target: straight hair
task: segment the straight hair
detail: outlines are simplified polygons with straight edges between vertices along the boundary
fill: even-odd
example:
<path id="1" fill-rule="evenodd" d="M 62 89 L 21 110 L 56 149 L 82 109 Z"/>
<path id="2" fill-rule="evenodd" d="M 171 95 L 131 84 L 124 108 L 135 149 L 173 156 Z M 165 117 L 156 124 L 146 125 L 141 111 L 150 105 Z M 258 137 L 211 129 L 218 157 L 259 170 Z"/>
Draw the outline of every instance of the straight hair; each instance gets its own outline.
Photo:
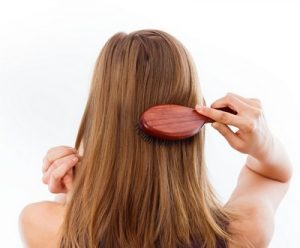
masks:
<path id="1" fill-rule="evenodd" d="M 70 199 L 66 207 L 66 214 L 60 230 L 61 235 L 60 248 L 81 248 L 85 247 L 94 248 L 102 247 L 110 248 L 187 247 L 204 247 L 213 248 L 218 247 L 220 239 L 234 242 L 231 234 L 225 226 L 237 216 L 234 210 L 224 207 L 218 199 L 209 180 L 204 154 L 205 127 L 188 141 L 183 140 L 167 146 L 162 145 L 154 139 L 150 144 L 137 134 L 135 127 L 141 114 L 149 107 L 159 104 L 178 104 L 193 108 L 196 104 L 203 105 L 203 98 L 194 63 L 188 51 L 176 38 L 165 32 L 153 29 L 145 29 L 127 34 L 123 32 L 116 33 L 106 42 L 97 59 L 94 70 L 89 95 L 78 132 L 75 147 L 84 151 L 82 160 L 74 170 L 74 181 Z"/>

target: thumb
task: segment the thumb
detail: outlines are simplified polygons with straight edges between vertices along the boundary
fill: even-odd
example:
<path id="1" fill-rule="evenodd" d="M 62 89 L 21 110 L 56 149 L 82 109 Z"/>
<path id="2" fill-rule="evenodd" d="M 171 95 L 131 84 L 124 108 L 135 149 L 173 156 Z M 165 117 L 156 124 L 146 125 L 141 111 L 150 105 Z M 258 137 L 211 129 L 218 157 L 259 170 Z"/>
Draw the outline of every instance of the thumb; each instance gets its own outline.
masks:
<path id="1" fill-rule="evenodd" d="M 217 122 L 213 122 L 211 125 L 213 128 L 217 130 L 220 134 L 224 136 L 224 137 L 231 146 L 235 149 L 241 144 L 242 140 L 226 125 L 222 123 Z"/>
<path id="2" fill-rule="evenodd" d="M 73 185 L 73 170 L 69 170 L 65 176 L 64 175 L 63 182 L 68 193 L 69 189 L 70 191 Z"/>

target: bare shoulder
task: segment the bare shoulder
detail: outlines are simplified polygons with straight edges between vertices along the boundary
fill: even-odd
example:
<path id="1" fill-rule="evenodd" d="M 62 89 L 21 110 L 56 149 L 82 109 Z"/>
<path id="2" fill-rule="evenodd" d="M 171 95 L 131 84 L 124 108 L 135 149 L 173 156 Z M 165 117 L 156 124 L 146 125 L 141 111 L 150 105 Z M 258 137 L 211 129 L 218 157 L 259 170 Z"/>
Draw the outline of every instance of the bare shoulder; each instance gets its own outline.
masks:
<path id="1" fill-rule="evenodd" d="M 40 202 L 32 203 L 23 208 L 19 216 L 19 229 L 21 237 L 25 246 L 29 248 L 36 248 L 43 247 L 48 248 L 57 247 L 58 243 L 59 235 L 59 228 L 63 221 L 65 208 L 62 204 L 56 202 L 48 201 L 44 201 Z"/>

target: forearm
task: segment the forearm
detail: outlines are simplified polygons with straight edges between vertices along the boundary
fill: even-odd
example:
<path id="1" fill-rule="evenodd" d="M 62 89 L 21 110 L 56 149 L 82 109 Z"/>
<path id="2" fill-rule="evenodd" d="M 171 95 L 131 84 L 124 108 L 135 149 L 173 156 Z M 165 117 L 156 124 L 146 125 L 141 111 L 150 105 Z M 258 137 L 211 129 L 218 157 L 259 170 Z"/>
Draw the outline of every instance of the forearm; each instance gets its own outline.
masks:
<path id="1" fill-rule="evenodd" d="M 270 146 L 270 151 L 265 155 L 260 158 L 255 158 L 249 154 L 246 161 L 246 166 L 253 171 L 265 177 L 275 180 L 283 182 L 288 182 L 292 175 L 292 166 L 290 160 L 284 147 L 280 141 L 274 136 Z"/>

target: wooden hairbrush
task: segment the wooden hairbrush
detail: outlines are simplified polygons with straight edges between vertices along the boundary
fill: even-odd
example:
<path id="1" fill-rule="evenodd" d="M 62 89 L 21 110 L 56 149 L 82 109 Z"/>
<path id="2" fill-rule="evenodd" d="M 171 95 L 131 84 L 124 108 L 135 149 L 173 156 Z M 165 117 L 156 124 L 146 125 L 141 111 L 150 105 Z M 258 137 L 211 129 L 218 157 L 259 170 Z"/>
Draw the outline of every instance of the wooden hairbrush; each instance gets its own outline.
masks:
<path id="1" fill-rule="evenodd" d="M 146 141 L 151 141 L 155 138 L 164 141 L 175 141 L 180 140 L 187 139 L 197 134 L 202 127 L 206 123 L 211 123 L 215 121 L 200 114 L 194 109 L 189 107 L 179 105 L 171 104 L 166 104 L 164 105 L 159 105 L 153 106 L 144 111 L 139 120 L 138 127 L 140 132 Z M 237 112 L 228 107 L 221 108 L 215 108 L 232 114 L 237 114 Z"/>

